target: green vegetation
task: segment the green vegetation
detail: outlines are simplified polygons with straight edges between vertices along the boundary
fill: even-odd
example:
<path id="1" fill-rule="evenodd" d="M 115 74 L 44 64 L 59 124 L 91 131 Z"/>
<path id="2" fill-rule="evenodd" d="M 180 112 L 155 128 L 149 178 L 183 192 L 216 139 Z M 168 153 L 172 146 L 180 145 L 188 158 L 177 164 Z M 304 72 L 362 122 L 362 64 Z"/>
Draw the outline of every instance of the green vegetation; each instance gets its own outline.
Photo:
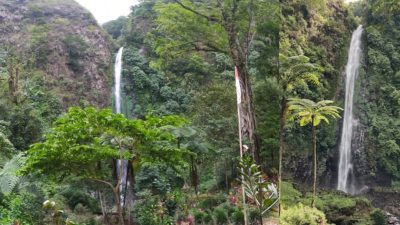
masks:
<path id="1" fill-rule="evenodd" d="M 326 224 L 326 219 L 324 214 L 320 211 L 314 208 L 313 208 L 300 204 L 296 206 L 294 206 L 284 211 L 281 215 L 281 224 L 284 225 L 290 225 L 294 224 L 303 225 L 321 225 Z"/>
<path id="2" fill-rule="evenodd" d="M 386 212 L 397 213 L 400 158 L 400 54 L 400 8 L 396 1 L 366 0 L 350 4 L 340 0 L 177 0 L 171 1 L 145 0 L 132 7 L 129 15 L 99 26 L 90 13 L 71 0 L 32 0 L 28 1 L 0 1 L 0 208 L 0 225 L 11 225 L 185 225 L 247 225 L 276 224 L 279 219 L 283 225 L 371 225 L 386 224 Z M 340 136 L 340 106 L 344 105 L 343 77 L 351 34 L 359 23 L 364 26 L 362 65 L 357 79 L 354 110 L 357 123 L 357 144 L 361 145 L 354 153 L 353 176 L 357 178 L 357 187 L 368 186 L 358 197 L 332 190 L 336 186 L 337 152 Z M 112 65 L 117 47 L 123 47 L 122 90 L 122 114 L 112 113 Z M 241 102 L 235 100 L 235 70 L 238 74 Z"/>

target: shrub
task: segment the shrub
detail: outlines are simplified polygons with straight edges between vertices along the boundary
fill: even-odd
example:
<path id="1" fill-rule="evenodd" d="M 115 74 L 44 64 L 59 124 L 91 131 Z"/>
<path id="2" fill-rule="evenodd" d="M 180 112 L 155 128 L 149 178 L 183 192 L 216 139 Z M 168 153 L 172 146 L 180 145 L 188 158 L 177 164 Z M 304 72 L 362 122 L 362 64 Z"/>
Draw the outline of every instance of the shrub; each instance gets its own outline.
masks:
<path id="1" fill-rule="evenodd" d="M 248 216 L 249 220 L 251 223 L 255 223 L 257 224 L 259 220 L 260 216 L 259 210 L 255 208 L 249 208 L 248 211 Z"/>
<path id="2" fill-rule="evenodd" d="M 300 225 L 323 225 L 327 224 L 327 222 L 324 213 L 315 208 L 308 207 L 301 204 L 296 205 L 296 206 L 288 208 L 288 209 L 283 211 L 280 218 L 281 225 L 295 225 L 293 224 Z"/>
<path id="3" fill-rule="evenodd" d="M 292 183 L 286 182 L 282 182 L 281 187 L 282 187 L 282 191 L 281 204 L 285 205 L 283 206 L 290 205 L 295 205 L 301 197 L 302 194 L 297 190 L 294 188 Z"/>
<path id="4" fill-rule="evenodd" d="M 68 60 L 67 64 L 72 71 L 77 72 L 82 72 L 84 68 L 84 64 L 82 63 L 82 59 L 83 59 L 86 52 L 89 47 L 85 40 L 81 37 L 76 35 L 67 35 L 63 41 L 65 46 L 68 51 Z"/>
<path id="5" fill-rule="evenodd" d="M 220 225 L 225 224 L 227 224 L 228 220 L 228 216 L 226 211 L 221 207 L 217 207 L 219 208 L 215 208 L 213 212 L 216 223 L 216 224 Z"/>
<path id="6" fill-rule="evenodd" d="M 223 194 L 216 194 L 218 195 L 208 196 L 206 198 L 199 202 L 198 206 L 203 209 L 211 209 L 217 206 L 226 201 L 226 196 Z"/>
<path id="7" fill-rule="evenodd" d="M 100 212 L 100 207 L 97 201 L 92 197 L 86 193 L 78 189 L 74 188 L 69 188 L 67 189 L 61 193 L 62 196 L 66 198 L 68 206 L 73 210 L 79 205 L 86 207 L 92 212 Z"/>
<path id="8" fill-rule="evenodd" d="M 204 216 L 205 218 L 205 213 L 201 211 L 195 210 L 193 213 L 195 219 L 195 223 L 197 224 L 201 224 L 203 221 Z"/>
<path id="9" fill-rule="evenodd" d="M 370 215 L 374 223 L 374 225 L 379 225 L 386 224 L 386 221 L 385 216 L 383 212 L 381 210 L 377 209 L 378 210 L 374 210 L 371 214 L 372 215 Z"/>
<path id="10" fill-rule="evenodd" d="M 134 220 L 135 224 L 142 225 L 156 225 L 171 224 L 173 220 L 171 216 L 168 215 L 167 210 L 164 204 L 160 200 L 159 196 L 152 195 L 152 193 L 148 190 L 137 193 L 138 199 L 134 204 L 132 210 L 132 215 L 134 215 Z"/>
<path id="11" fill-rule="evenodd" d="M 235 225 L 240 225 L 244 224 L 244 214 L 241 210 L 237 209 L 236 211 L 232 213 L 231 217 L 232 221 Z"/>

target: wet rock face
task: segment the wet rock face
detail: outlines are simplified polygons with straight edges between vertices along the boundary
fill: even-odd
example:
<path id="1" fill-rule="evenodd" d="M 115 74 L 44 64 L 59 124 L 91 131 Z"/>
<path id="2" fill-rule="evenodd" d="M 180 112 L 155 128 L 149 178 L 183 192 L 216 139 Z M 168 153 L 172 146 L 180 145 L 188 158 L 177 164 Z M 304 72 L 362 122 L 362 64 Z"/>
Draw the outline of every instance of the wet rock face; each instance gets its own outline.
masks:
<path id="1" fill-rule="evenodd" d="M 391 216 L 392 217 L 391 221 L 399 223 L 399 221 L 393 220 L 394 219 L 399 219 L 400 215 L 400 195 L 399 191 L 389 189 L 375 188 L 370 188 L 365 194 L 366 197 L 371 200 L 372 205 L 383 210 L 383 211 L 387 212 L 387 214 L 388 220 Z"/>
<path id="2" fill-rule="evenodd" d="M 91 105 L 102 107 L 109 105 L 110 98 L 109 83 L 111 75 L 112 55 L 111 46 L 108 36 L 98 24 L 90 13 L 72 0 L 0 0 L 0 48 L 13 50 L 19 59 L 25 63 L 29 62 L 31 67 L 44 76 L 47 88 L 60 99 L 64 108 L 76 105 Z"/>
<path id="3" fill-rule="evenodd" d="M 400 225 L 400 220 L 399 218 L 395 216 L 390 213 L 386 213 L 387 221 L 388 224 L 391 225 Z"/>

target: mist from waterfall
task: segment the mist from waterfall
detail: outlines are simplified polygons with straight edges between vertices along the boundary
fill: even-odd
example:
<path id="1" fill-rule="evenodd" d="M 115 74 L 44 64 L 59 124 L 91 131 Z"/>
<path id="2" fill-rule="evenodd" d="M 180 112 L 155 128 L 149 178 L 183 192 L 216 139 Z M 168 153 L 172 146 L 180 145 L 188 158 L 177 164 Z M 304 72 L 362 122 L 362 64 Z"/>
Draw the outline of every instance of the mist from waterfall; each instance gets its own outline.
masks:
<path id="1" fill-rule="evenodd" d="M 122 63 L 123 47 L 121 47 L 118 52 L 116 58 L 115 62 L 114 75 L 114 89 L 115 113 L 121 113 L 121 104 L 122 100 L 121 95 L 121 87 L 122 81 L 121 83 L 122 73 Z M 124 204 L 125 200 L 125 194 L 123 194 L 123 188 L 126 187 L 127 183 L 127 164 L 125 160 L 117 160 L 117 167 L 116 169 L 117 173 L 117 177 L 121 177 L 120 194 L 121 192 L 121 204 Z M 121 164 L 122 166 L 122 172 L 121 169 Z"/>
<path id="2" fill-rule="evenodd" d="M 348 61 L 346 67 L 345 104 L 343 120 L 341 139 L 339 150 L 338 181 L 337 189 L 352 194 L 357 193 L 353 172 L 352 155 L 353 128 L 356 126 L 357 122 L 354 118 L 353 113 L 353 101 L 356 77 L 357 77 L 360 65 L 360 61 L 362 52 L 361 47 L 363 29 L 361 25 L 353 32 L 348 55 Z"/>

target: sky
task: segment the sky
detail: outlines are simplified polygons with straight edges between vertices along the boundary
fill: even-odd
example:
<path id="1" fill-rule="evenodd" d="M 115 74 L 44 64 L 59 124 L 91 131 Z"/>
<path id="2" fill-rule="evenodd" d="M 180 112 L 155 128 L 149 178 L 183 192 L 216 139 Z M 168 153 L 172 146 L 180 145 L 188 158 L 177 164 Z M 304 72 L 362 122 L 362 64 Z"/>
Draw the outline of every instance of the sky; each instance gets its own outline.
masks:
<path id="1" fill-rule="evenodd" d="M 94 16 L 100 24 L 116 19 L 121 16 L 127 16 L 130 12 L 130 7 L 138 3 L 138 0 L 76 0 L 76 1 L 90 11 Z"/>
<path id="2" fill-rule="evenodd" d="M 127 16 L 130 12 L 130 7 L 133 5 L 138 4 L 138 0 L 75 0 L 91 12 L 100 24 L 102 24 L 109 21 L 114 20 L 121 16 Z M 348 2 L 358 1 L 356 0 L 344 0 Z"/>

